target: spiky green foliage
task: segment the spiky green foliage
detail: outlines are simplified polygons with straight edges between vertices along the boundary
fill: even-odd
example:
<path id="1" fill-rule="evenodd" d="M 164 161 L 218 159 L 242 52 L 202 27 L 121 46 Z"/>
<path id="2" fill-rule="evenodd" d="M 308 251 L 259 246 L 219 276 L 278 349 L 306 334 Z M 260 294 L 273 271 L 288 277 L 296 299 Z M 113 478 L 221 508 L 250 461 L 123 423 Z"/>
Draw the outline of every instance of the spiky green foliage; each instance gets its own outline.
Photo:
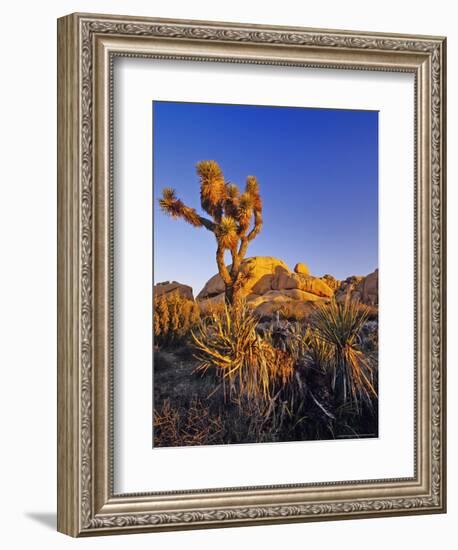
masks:
<path id="1" fill-rule="evenodd" d="M 223 174 L 218 164 L 213 160 L 199 162 L 196 167 L 197 173 L 200 178 L 201 186 L 200 194 L 201 196 L 201 206 L 207 213 L 215 218 L 215 221 L 220 221 L 223 212 L 224 202 L 226 198 L 226 186 Z"/>
<path id="2" fill-rule="evenodd" d="M 172 188 L 165 188 L 161 199 L 159 199 L 159 203 L 162 210 L 173 218 L 182 218 L 195 227 L 200 227 L 204 224 L 195 210 L 185 205 L 181 200 L 177 199 L 175 190 Z"/>
<path id="3" fill-rule="evenodd" d="M 259 191 L 259 185 L 256 177 L 252 176 L 248 176 L 247 178 L 245 191 L 249 194 L 252 200 L 253 210 L 257 211 L 262 209 L 262 204 Z"/>
<path id="4" fill-rule="evenodd" d="M 315 330 L 309 330 L 307 337 L 307 347 L 304 353 L 304 358 L 309 366 L 315 367 L 326 372 L 327 365 L 329 365 L 333 355 L 333 346 L 329 344 L 329 342 L 320 337 Z"/>
<path id="5" fill-rule="evenodd" d="M 217 228 L 216 234 L 219 242 L 224 249 L 232 250 L 236 247 L 238 242 L 237 225 L 235 220 L 231 217 L 227 216 L 223 216 L 221 221 Z"/>
<path id="6" fill-rule="evenodd" d="M 227 199 L 234 200 L 238 198 L 239 196 L 239 191 L 237 185 L 236 185 L 232 183 L 227 183 L 226 186 L 226 195 Z"/>
<path id="7" fill-rule="evenodd" d="M 201 208 L 212 217 L 209 219 L 199 215 L 196 210 L 187 206 L 177 197 L 174 188 L 165 188 L 159 201 L 162 210 L 174 219 L 181 218 L 195 227 L 204 227 L 214 233 L 217 241 L 216 259 L 219 272 L 226 286 L 226 300 L 231 303 L 235 302 L 242 287 L 241 265 L 247 251 L 248 245 L 259 233 L 262 227 L 262 203 L 257 180 L 254 176 L 247 176 L 245 191 L 241 194 L 236 184 L 225 182 L 223 172 L 215 160 L 207 160 L 198 162 L 196 168 L 200 183 Z M 229 250 L 232 258 L 232 266 L 230 272 L 225 264 L 224 252 Z"/>
<path id="8" fill-rule="evenodd" d="M 224 206 L 224 211 L 226 215 L 231 217 L 235 220 L 237 218 L 237 214 L 239 206 L 240 194 L 237 186 L 232 183 L 228 183 L 230 184 L 226 184 L 226 198 Z"/>
<path id="9" fill-rule="evenodd" d="M 239 207 L 237 213 L 237 219 L 239 224 L 239 228 L 244 232 L 249 228 L 250 223 L 253 212 L 253 199 L 249 193 L 246 192 L 241 195 L 239 202 Z"/>
<path id="10" fill-rule="evenodd" d="M 322 342 L 322 346 L 315 346 L 315 351 L 321 355 L 326 354 L 326 359 L 325 363 L 331 371 L 332 381 L 332 388 L 339 405 L 343 407 L 350 405 L 359 413 L 363 401 L 369 405 L 378 396 L 375 388 L 373 366 L 370 359 L 362 350 L 360 344 L 360 334 L 369 314 L 369 310 L 366 306 L 348 299 L 343 302 L 332 301 L 326 305 L 319 306 L 314 315 L 315 336 Z"/>

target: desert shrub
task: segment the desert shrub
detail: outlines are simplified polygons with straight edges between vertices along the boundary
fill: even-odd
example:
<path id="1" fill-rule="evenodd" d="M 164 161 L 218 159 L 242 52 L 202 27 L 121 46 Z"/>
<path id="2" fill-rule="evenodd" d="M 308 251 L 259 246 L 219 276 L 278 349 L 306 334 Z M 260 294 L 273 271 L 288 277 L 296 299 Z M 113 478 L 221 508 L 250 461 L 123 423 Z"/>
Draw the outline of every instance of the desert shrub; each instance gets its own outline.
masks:
<path id="1" fill-rule="evenodd" d="M 263 328 L 262 333 L 264 339 L 271 343 L 274 347 L 278 347 L 291 355 L 296 365 L 300 364 L 315 367 L 324 371 L 329 360 L 332 348 L 329 343 L 319 336 L 316 329 L 311 327 L 307 322 L 295 321 L 278 320 L 270 323 L 267 328 Z"/>
<path id="2" fill-rule="evenodd" d="M 290 317 L 290 309 L 286 304 L 282 304 L 282 305 L 273 308 L 273 310 L 278 317 L 284 319 L 289 319 Z"/>
<path id="3" fill-rule="evenodd" d="M 292 357 L 295 368 L 293 378 L 279 390 L 279 398 L 286 402 L 286 410 L 293 416 L 299 416 L 310 404 L 310 399 L 316 403 L 316 398 L 314 394 L 317 384 L 321 385 L 328 382 L 328 378 L 326 369 L 331 353 L 331 346 L 317 335 L 316 331 L 306 322 L 279 320 L 272 322 L 268 328 L 263 330 L 264 337 L 275 346 L 286 351 Z"/>
<path id="4" fill-rule="evenodd" d="M 200 312 L 198 304 L 194 301 L 183 297 L 177 291 L 168 294 L 164 294 L 154 301 L 154 309 L 153 324 L 155 345 L 160 346 L 167 346 L 181 342 L 190 335 L 191 330 L 196 326 L 200 318 Z"/>
<path id="5" fill-rule="evenodd" d="M 373 399 L 377 397 L 374 368 L 371 358 L 363 351 L 360 336 L 369 314 L 368 307 L 348 299 L 342 302 L 332 300 L 329 304 L 318 307 L 313 317 L 315 343 L 311 349 L 315 355 L 316 362 L 322 362 L 331 375 L 331 385 L 337 405 L 346 410 L 350 407 L 360 413 L 363 402 L 370 406 Z"/>
<path id="6" fill-rule="evenodd" d="M 307 318 L 307 313 L 299 308 L 298 308 L 296 303 L 293 301 L 289 301 L 291 302 L 286 302 L 280 305 L 274 306 L 272 307 L 272 311 L 277 318 L 294 323 L 297 322 L 304 322 Z"/>
<path id="7" fill-rule="evenodd" d="M 294 358 L 296 362 L 302 361 L 309 350 L 310 344 L 310 329 L 308 325 L 302 322 L 293 322 L 288 324 L 288 349 Z"/>
<path id="8" fill-rule="evenodd" d="M 208 319 L 210 322 L 214 315 L 219 315 L 223 313 L 225 306 L 224 302 L 218 302 L 208 303 L 203 306 L 200 306 L 200 315 L 201 319 Z"/>
<path id="9" fill-rule="evenodd" d="M 215 313 L 208 319 L 201 321 L 193 332 L 193 338 L 196 349 L 196 356 L 200 364 L 198 368 L 201 372 L 213 367 L 220 376 L 228 395 L 241 395 L 265 404 L 269 403 L 277 391 L 277 387 L 286 384 L 292 377 L 294 363 L 292 357 L 284 351 L 276 348 L 269 342 L 257 333 L 256 328 L 259 320 L 247 306 L 244 302 L 240 301 L 237 306 L 224 305 L 223 309 Z"/>
<path id="10" fill-rule="evenodd" d="M 368 320 L 363 327 L 361 334 L 361 343 L 362 349 L 368 353 L 378 353 L 378 321 Z"/>
<path id="11" fill-rule="evenodd" d="M 163 402 L 161 407 L 154 410 L 153 439 L 154 446 L 160 447 L 173 446 L 189 446 L 213 444 L 222 442 L 221 438 L 223 427 L 220 415 L 216 415 L 212 414 L 209 408 L 199 399 L 194 396 L 187 407 L 173 407 L 168 399 Z"/>

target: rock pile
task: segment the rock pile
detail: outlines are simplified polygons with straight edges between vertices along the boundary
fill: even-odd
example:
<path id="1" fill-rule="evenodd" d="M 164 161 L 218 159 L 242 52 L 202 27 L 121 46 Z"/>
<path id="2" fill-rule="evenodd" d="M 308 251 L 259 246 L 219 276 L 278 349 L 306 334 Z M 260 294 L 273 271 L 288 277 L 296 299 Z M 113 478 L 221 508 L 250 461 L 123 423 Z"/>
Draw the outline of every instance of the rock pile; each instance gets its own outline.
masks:
<path id="1" fill-rule="evenodd" d="M 339 301 L 349 299 L 378 307 L 378 269 L 366 276 L 353 276 L 341 281 L 329 274 L 319 277 L 312 276 L 308 267 L 305 263 L 297 263 L 292 272 L 285 262 L 274 257 L 260 256 L 245 259 L 241 268 L 244 281 L 242 292 L 247 302 L 259 316 L 266 318 L 272 318 L 278 310 L 284 317 L 306 318 L 315 310 L 318 304 L 326 303 L 333 297 Z M 216 304 L 223 303 L 225 287 L 220 275 L 216 274 L 208 280 L 196 298 L 202 310 L 206 310 Z M 193 291 L 191 287 L 174 281 L 161 283 L 154 286 L 155 297 L 178 291 L 182 297 L 193 300 Z"/>
<path id="2" fill-rule="evenodd" d="M 193 290 L 191 286 L 185 285 L 180 283 L 176 281 L 164 281 L 166 282 L 161 282 L 155 285 L 153 292 L 156 299 L 160 297 L 165 294 L 176 292 L 184 298 L 191 300 L 195 299 L 193 298 Z"/>
<path id="3" fill-rule="evenodd" d="M 347 297 L 354 301 L 358 301 L 371 306 L 378 306 L 378 268 L 375 271 L 364 277 L 352 276 L 341 282 L 340 286 L 336 290 L 335 296 L 337 301 L 344 301 Z"/>
<path id="4" fill-rule="evenodd" d="M 306 317 L 315 309 L 317 303 L 327 302 L 334 295 L 334 291 L 327 283 L 325 279 L 314 277 L 310 274 L 308 267 L 301 262 L 296 265 L 294 272 L 290 271 L 285 262 L 273 257 L 252 257 L 244 260 L 241 269 L 246 281 L 243 288 L 243 292 L 248 304 L 252 306 L 256 313 L 262 317 L 271 317 L 280 309 L 285 316 Z M 197 299 L 203 309 L 217 303 L 224 302 L 224 283 L 218 274 L 210 279 L 198 295 Z"/>

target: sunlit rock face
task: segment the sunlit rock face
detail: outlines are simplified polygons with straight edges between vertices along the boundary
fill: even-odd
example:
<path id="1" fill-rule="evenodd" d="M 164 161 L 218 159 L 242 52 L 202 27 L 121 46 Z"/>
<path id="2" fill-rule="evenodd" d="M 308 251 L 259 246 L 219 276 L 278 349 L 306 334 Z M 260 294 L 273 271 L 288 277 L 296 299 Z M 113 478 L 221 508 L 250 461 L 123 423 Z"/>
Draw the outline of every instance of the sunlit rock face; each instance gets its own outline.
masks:
<path id="1" fill-rule="evenodd" d="M 283 260 L 273 257 L 251 257 L 245 259 L 242 265 L 242 275 L 245 280 L 242 290 L 244 297 L 253 310 L 262 317 L 273 317 L 279 310 L 284 315 L 299 318 L 307 318 L 316 308 L 318 304 L 325 303 L 335 296 L 339 301 L 347 298 L 374 306 L 378 305 L 378 269 L 367 276 L 352 276 L 341 282 L 329 274 L 319 277 L 314 277 L 306 264 L 298 262 L 292 272 Z M 224 302 L 224 284 L 219 273 L 210 278 L 199 293 L 197 297 L 202 309 L 210 308 Z"/>
<path id="2" fill-rule="evenodd" d="M 154 286 L 154 296 L 156 299 L 160 297 L 165 294 L 169 294 L 174 292 L 178 293 L 182 297 L 190 300 L 194 300 L 193 294 L 193 290 L 191 286 L 185 285 L 176 281 L 166 281 L 158 283 Z"/>
<path id="3" fill-rule="evenodd" d="M 294 268 L 294 272 L 299 274 L 306 275 L 310 275 L 310 271 L 307 265 L 303 263 L 300 262 L 296 264 Z"/>
<path id="4" fill-rule="evenodd" d="M 243 289 L 245 295 L 250 293 L 256 285 L 257 289 L 252 291 L 258 293 L 262 293 L 272 289 L 271 284 L 271 280 L 277 268 L 283 269 L 289 272 L 289 269 L 286 263 L 274 257 L 251 257 L 244 260 L 241 267 L 242 276 L 246 279 Z M 220 275 L 216 274 L 208 280 L 204 287 L 197 296 L 197 300 L 203 300 L 214 297 L 224 292 L 225 288 L 224 283 Z M 228 269 L 232 268 L 229 264 Z"/>
<path id="5" fill-rule="evenodd" d="M 325 301 L 333 296 L 334 291 L 326 284 L 325 280 L 311 276 L 306 264 L 296 264 L 296 272 L 291 271 L 285 262 L 273 257 L 252 257 L 244 260 L 242 267 L 242 276 L 246 279 L 241 292 L 256 313 L 263 317 L 270 317 L 282 308 L 285 314 L 300 317 L 308 316 L 314 309 L 317 303 Z M 204 309 L 224 301 L 224 283 L 218 274 L 210 278 L 196 298 Z"/>
<path id="6" fill-rule="evenodd" d="M 343 301 L 346 299 L 350 299 L 354 301 L 358 301 L 367 305 L 374 306 L 378 306 L 378 268 L 374 271 L 366 276 L 352 276 L 341 282 L 340 286 L 336 289 L 335 296 L 337 301 Z"/>

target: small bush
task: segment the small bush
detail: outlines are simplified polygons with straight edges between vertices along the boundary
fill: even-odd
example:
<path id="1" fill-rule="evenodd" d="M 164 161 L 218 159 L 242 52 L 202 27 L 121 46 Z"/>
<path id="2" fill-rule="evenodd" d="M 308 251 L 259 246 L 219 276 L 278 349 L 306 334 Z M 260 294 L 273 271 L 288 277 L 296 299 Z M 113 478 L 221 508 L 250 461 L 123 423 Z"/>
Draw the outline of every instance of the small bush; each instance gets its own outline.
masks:
<path id="1" fill-rule="evenodd" d="M 206 304 L 201 307 L 200 315 L 201 319 L 206 319 L 211 321 L 214 315 L 221 315 L 224 311 L 225 306 L 224 302 L 218 302 L 220 301 L 212 303 Z"/>
<path id="2" fill-rule="evenodd" d="M 154 314 L 153 318 L 154 338 L 155 345 L 164 347 L 181 342 L 189 336 L 191 331 L 197 324 L 200 318 L 200 312 L 198 304 L 195 301 L 184 298 L 177 291 L 169 294 L 164 294 L 154 301 Z"/>

